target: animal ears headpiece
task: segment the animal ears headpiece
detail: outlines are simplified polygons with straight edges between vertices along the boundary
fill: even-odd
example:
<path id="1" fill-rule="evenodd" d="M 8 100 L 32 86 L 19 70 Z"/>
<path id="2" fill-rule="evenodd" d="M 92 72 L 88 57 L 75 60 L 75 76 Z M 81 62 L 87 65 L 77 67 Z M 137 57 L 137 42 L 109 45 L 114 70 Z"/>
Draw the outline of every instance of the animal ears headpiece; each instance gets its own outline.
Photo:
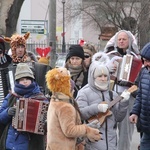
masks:
<path id="1" fill-rule="evenodd" d="M 10 43 L 11 48 L 12 52 L 13 55 L 13 52 L 17 49 L 15 48 L 19 45 L 23 45 L 26 49 L 26 41 L 29 37 L 30 36 L 30 32 L 28 32 L 22 36 L 16 33 L 14 34 L 10 37 L 4 37 L 5 42 Z"/>
<path id="2" fill-rule="evenodd" d="M 11 43 L 10 44 L 10 45 L 12 53 L 12 58 L 13 62 L 25 62 L 27 59 L 26 44 L 26 40 L 29 38 L 30 32 L 28 32 L 22 36 L 16 33 L 14 34 L 10 37 L 4 37 L 5 42 Z M 16 49 L 18 45 L 23 45 L 25 48 L 25 52 L 23 57 L 22 58 L 18 58 L 18 56 L 16 54 Z"/>
<path id="3" fill-rule="evenodd" d="M 49 62 L 50 57 L 47 56 L 47 55 L 51 50 L 51 48 L 50 47 L 44 48 L 38 48 L 37 46 L 36 51 L 40 56 L 39 62 L 42 63 L 47 64 L 48 66 Z"/>
<path id="4" fill-rule="evenodd" d="M 59 67 L 61 68 L 55 68 L 47 72 L 46 77 L 46 81 L 48 89 L 53 92 L 59 92 L 63 93 L 68 96 L 71 97 L 72 93 L 71 95 L 71 85 L 70 81 L 71 79 L 70 74 L 69 74 L 67 69 L 65 68 Z"/>

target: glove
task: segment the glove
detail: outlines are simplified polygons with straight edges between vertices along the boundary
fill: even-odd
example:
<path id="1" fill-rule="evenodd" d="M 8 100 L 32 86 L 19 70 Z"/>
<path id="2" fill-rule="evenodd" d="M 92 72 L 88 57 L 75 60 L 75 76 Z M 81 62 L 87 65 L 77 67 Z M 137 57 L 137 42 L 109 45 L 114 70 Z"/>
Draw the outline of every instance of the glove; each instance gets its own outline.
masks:
<path id="1" fill-rule="evenodd" d="M 130 92 L 129 92 L 126 90 L 124 90 L 121 95 L 121 97 L 125 98 L 123 100 L 127 101 L 130 97 Z"/>
<path id="2" fill-rule="evenodd" d="M 108 108 L 108 104 L 98 104 L 98 108 L 99 112 L 101 112 L 105 113 L 106 112 Z"/>
<path id="3" fill-rule="evenodd" d="M 100 122 L 97 120 L 93 120 L 93 121 L 87 124 L 87 126 L 97 129 L 101 128 L 100 127 Z"/>
<path id="4" fill-rule="evenodd" d="M 86 129 L 86 135 L 88 139 L 92 142 L 93 142 L 97 141 L 101 139 L 101 136 L 99 130 L 97 129 L 92 128 L 87 126 Z"/>
<path id="5" fill-rule="evenodd" d="M 15 115 L 16 111 L 16 107 L 10 107 L 8 110 L 8 115 L 13 116 Z"/>

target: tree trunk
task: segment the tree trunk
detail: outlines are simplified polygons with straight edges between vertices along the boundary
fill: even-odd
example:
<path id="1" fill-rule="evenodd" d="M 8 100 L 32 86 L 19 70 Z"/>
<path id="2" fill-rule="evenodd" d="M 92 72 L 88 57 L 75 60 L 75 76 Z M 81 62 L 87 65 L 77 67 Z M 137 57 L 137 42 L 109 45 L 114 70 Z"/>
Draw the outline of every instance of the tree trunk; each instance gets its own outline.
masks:
<path id="1" fill-rule="evenodd" d="M 149 42 L 149 0 L 145 0 L 141 2 L 141 8 L 143 9 L 141 13 L 140 28 L 139 33 L 140 31 L 140 49 L 141 49 L 143 48 L 145 44 Z M 144 23 L 144 27 L 143 25 Z"/>
<path id="2" fill-rule="evenodd" d="M 11 5 L 9 11 L 8 10 L 8 15 L 6 16 L 8 16 L 5 21 L 6 25 L 6 31 L 5 36 L 10 37 L 11 37 L 11 35 L 15 32 L 16 32 L 17 21 L 18 21 L 19 16 L 22 5 L 24 1 L 25 0 L 14 0 L 13 4 Z M 9 49 L 9 45 L 7 43 L 6 48 L 7 49 Z"/>

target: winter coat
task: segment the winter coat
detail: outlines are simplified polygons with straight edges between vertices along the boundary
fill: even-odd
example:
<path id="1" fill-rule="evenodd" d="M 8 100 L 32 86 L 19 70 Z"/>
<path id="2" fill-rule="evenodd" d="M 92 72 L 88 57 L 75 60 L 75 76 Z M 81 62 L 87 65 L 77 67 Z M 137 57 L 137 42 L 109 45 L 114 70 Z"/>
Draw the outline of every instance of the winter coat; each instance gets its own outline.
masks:
<path id="1" fill-rule="evenodd" d="M 32 140 L 33 143 L 31 143 L 35 145 L 38 147 L 35 147 L 36 150 L 44 150 L 44 136 L 39 135 L 35 136 L 33 135 L 36 135 L 28 132 L 20 132 L 13 128 L 12 123 L 12 116 L 8 115 L 8 111 L 9 107 L 8 101 L 11 95 L 12 94 L 8 94 L 4 99 L 2 105 L 2 106 L 0 109 L 0 123 L 1 123 L 7 126 L 9 124 L 10 124 L 8 127 L 6 139 L 6 145 L 5 143 L 6 149 L 21 150 L 30 150 L 34 148 L 29 148 L 29 144 Z M 19 95 L 22 97 L 26 98 L 33 97 L 33 99 L 36 95 L 36 98 L 39 94 L 41 97 L 42 93 L 41 94 L 40 89 L 36 82 L 33 81 L 28 87 L 26 87 L 22 85 L 18 84 L 18 82 L 15 82 L 15 86 L 14 90 L 17 95 Z M 40 139 L 37 143 L 36 138 L 39 139 Z M 20 100 L 17 98 L 16 96 L 16 100 Z M 1 142 L 0 144 L 2 144 Z M 46 101 L 46 98 L 45 99 Z"/>
<path id="2" fill-rule="evenodd" d="M 139 118 L 139 127 L 141 132 L 143 132 L 150 133 L 150 105 L 149 107 L 150 101 L 150 97 L 149 93 L 150 91 L 150 72 L 145 66 L 142 71 L 141 71 L 139 83 L 139 89 L 138 89 L 136 98 L 133 108 L 131 112 L 131 114 L 136 114 Z"/>
<path id="3" fill-rule="evenodd" d="M 54 93 L 51 98 L 50 104 L 48 109 L 47 118 L 47 149 L 45 150 L 77 150 L 76 144 L 77 138 L 77 137 L 81 137 L 86 136 L 86 125 L 82 124 L 81 126 L 81 120 L 78 111 L 74 108 L 73 103 L 71 105 L 70 101 L 70 98 L 62 93 Z"/>
<path id="4" fill-rule="evenodd" d="M 78 104 L 79 108 L 81 112 L 81 116 L 82 116 L 84 120 L 88 120 L 91 117 L 98 114 L 99 112 L 98 108 L 98 104 L 99 104 L 104 101 L 108 103 L 111 101 L 110 95 L 108 90 L 104 91 L 101 91 L 97 89 L 94 83 L 94 71 L 96 67 L 96 65 L 92 63 L 90 66 L 88 78 L 88 84 L 85 86 L 80 90 L 79 91 L 76 100 Z M 94 143 L 92 143 L 88 141 L 87 140 L 86 146 L 86 150 L 116 150 L 117 142 L 117 138 L 116 129 L 115 127 L 116 123 L 122 121 L 124 118 L 125 117 L 128 105 L 128 101 L 124 102 L 119 102 L 114 105 L 110 110 L 112 111 L 112 115 L 108 116 L 105 121 L 101 126 L 99 130 L 102 132 L 102 139 L 104 139 Z M 113 100 L 117 96 L 119 95 L 113 91 Z M 104 100 L 103 98 L 104 95 Z"/>

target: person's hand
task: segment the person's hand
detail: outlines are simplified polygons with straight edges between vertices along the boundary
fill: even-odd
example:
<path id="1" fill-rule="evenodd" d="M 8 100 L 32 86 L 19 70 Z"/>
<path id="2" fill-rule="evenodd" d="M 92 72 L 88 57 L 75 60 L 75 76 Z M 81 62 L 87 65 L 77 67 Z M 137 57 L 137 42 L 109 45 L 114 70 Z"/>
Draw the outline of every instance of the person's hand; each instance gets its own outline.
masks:
<path id="1" fill-rule="evenodd" d="M 101 139 L 101 135 L 98 129 L 95 129 L 87 126 L 86 129 L 86 135 L 89 140 L 89 141 L 94 142 L 95 142 Z"/>
<path id="2" fill-rule="evenodd" d="M 126 90 L 124 90 L 121 95 L 122 98 L 123 96 L 123 100 L 121 101 L 127 101 L 130 97 L 130 92 L 129 92 Z"/>
<path id="3" fill-rule="evenodd" d="M 105 113 L 106 112 L 108 108 L 108 104 L 98 104 L 98 108 L 99 112 L 101 112 Z"/>
<path id="4" fill-rule="evenodd" d="M 10 107 L 8 110 L 8 115 L 13 116 L 15 115 L 16 111 L 16 107 Z"/>
<path id="5" fill-rule="evenodd" d="M 136 124 L 138 119 L 138 116 L 136 114 L 132 114 L 129 118 L 130 122 Z"/>
<path id="6" fill-rule="evenodd" d="M 100 128 L 100 122 L 98 120 L 95 120 L 91 121 L 91 122 L 87 124 L 87 126 L 98 129 Z"/>
<path id="7" fill-rule="evenodd" d="M 121 57 L 117 56 L 116 56 L 112 58 L 106 65 L 110 73 L 115 73 L 118 67 L 120 62 L 122 59 Z"/>

